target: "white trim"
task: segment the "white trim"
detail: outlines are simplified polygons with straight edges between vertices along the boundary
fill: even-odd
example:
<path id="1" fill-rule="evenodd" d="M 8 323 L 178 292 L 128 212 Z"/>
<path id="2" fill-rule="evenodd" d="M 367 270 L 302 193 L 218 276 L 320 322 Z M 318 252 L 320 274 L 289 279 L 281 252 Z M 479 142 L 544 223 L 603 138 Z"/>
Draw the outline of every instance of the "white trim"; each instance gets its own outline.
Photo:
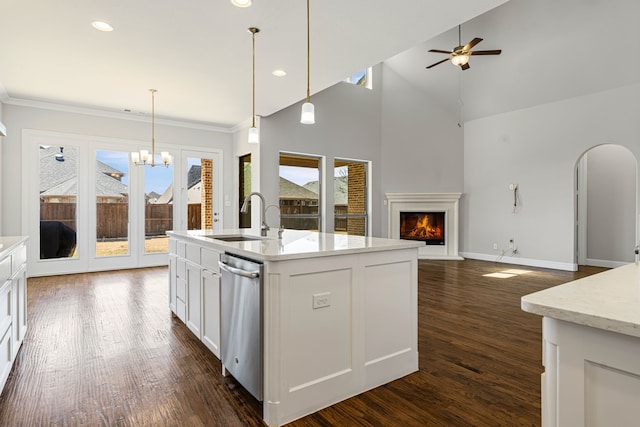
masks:
<path id="1" fill-rule="evenodd" d="M 386 193 L 385 197 L 388 208 L 388 218 L 387 236 L 392 239 L 399 239 L 400 211 L 424 211 L 445 212 L 445 245 L 439 246 L 425 246 L 419 248 L 418 259 L 440 259 L 461 260 L 459 253 L 459 199 L 463 193 Z"/>
<path id="2" fill-rule="evenodd" d="M 605 260 L 594 259 L 586 258 L 585 261 L 585 265 L 591 266 L 611 268 L 615 268 L 623 266 L 629 264 L 629 262 L 625 262 Z"/>
<path id="3" fill-rule="evenodd" d="M 134 113 L 125 113 L 95 109 L 84 107 L 70 106 L 40 101 L 27 100 L 14 98 L 1 99 L 4 104 L 58 111 L 116 119 L 143 122 L 150 122 L 150 117 L 147 115 L 138 115 Z M 161 125 L 165 125 L 192 129 L 226 133 L 232 133 L 234 128 L 210 125 L 209 124 L 156 118 L 155 123 Z M 0 96 L 2 96 L 1 87 L 0 89 Z"/>
<path id="4" fill-rule="evenodd" d="M 493 254 L 486 254 L 466 252 L 462 252 L 460 253 L 464 258 L 508 264 L 514 264 L 535 267 L 569 271 L 577 271 L 578 267 L 577 264 L 571 263 L 567 263 L 545 260 L 530 259 L 515 257 L 500 257 Z"/>

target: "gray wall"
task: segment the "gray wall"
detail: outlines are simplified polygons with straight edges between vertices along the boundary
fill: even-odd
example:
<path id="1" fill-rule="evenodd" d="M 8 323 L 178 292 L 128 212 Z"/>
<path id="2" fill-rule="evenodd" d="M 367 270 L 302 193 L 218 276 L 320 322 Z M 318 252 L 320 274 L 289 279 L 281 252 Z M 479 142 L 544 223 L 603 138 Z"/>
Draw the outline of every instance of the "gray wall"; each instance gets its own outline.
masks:
<path id="1" fill-rule="evenodd" d="M 460 192 L 463 188 L 463 132 L 458 128 L 455 115 L 442 109 L 391 69 L 381 64 L 373 68 L 373 91 L 343 83 L 339 83 L 311 97 L 316 109 L 316 125 L 303 125 L 299 124 L 300 103 L 261 119 L 262 139 L 259 150 L 245 145 L 234 136 L 234 144 L 243 144 L 236 151 L 239 156 L 248 150 L 260 153 L 260 184 L 269 204 L 278 199 L 278 155 L 280 151 L 312 154 L 326 156 L 328 174 L 332 174 L 334 158 L 342 158 L 372 161 L 372 232 L 374 236 L 387 236 L 387 209 L 384 203 L 384 194 L 388 192 Z M 327 211 L 327 231 L 332 231 L 333 217 L 333 194 L 329 191 L 326 195 Z"/>
<path id="2" fill-rule="evenodd" d="M 260 169 L 260 188 L 269 204 L 276 203 L 279 198 L 279 155 L 281 151 L 326 156 L 325 174 L 333 177 L 333 166 L 335 158 L 367 160 L 372 162 L 373 207 L 379 206 L 381 201 L 379 189 L 381 178 L 381 147 L 380 126 L 381 118 L 380 95 L 380 66 L 373 69 L 373 90 L 341 82 L 312 96 L 311 101 L 315 106 L 315 125 L 300 125 L 300 115 L 301 103 L 297 103 L 270 116 L 261 118 Z M 325 204 L 325 218 L 326 228 L 322 231 L 333 232 L 333 191 L 326 191 Z M 380 215 L 374 210 L 372 221 L 372 233 L 376 236 L 380 235 Z"/>
<path id="3" fill-rule="evenodd" d="M 636 244 L 636 160 L 629 150 L 621 146 L 606 144 L 592 149 L 585 154 L 587 163 L 586 173 L 587 187 L 587 260 L 588 264 L 607 264 L 600 261 L 633 262 L 635 257 L 633 251 Z"/>
<path id="4" fill-rule="evenodd" d="M 2 160 L 0 173 L 2 186 L 1 193 L 2 197 L 1 202 L 2 234 L 7 235 L 21 235 L 22 205 L 22 184 L 20 180 L 22 173 L 21 133 L 23 129 L 33 129 L 93 136 L 135 140 L 148 143 L 150 136 L 150 123 L 109 117 L 6 104 L 4 108 L 4 124 L 11 130 L 2 142 Z M 220 148 L 224 150 L 224 194 L 232 193 L 233 169 L 231 165 L 233 156 L 232 151 L 232 134 L 179 126 L 163 125 L 157 119 L 156 124 L 156 144 L 169 144 Z M 224 212 L 224 218 L 232 219 L 232 207 L 227 207 Z"/>
<path id="5" fill-rule="evenodd" d="M 465 164 L 464 195 L 461 204 L 462 229 L 461 240 L 462 255 L 482 259 L 495 260 L 500 253 L 492 250 L 492 243 L 497 242 L 501 249 L 507 246 L 509 238 L 514 237 L 520 254 L 512 261 L 565 269 L 574 269 L 575 228 L 574 224 L 575 206 L 574 193 L 577 162 L 588 149 L 608 142 L 625 146 L 638 158 L 640 154 L 640 84 L 511 112 L 465 123 L 464 160 Z M 512 194 L 507 187 L 511 183 L 519 183 L 521 205 L 517 214 L 512 213 Z"/>
<path id="6" fill-rule="evenodd" d="M 458 126 L 455 114 L 443 108 L 389 67 L 384 67 L 382 90 L 382 186 L 379 191 L 384 198 L 384 193 L 395 192 L 434 193 L 441 192 L 462 192 L 464 184 L 464 131 Z M 386 205 L 381 208 L 383 224 L 387 224 L 387 214 Z M 387 236 L 386 225 L 382 235 Z"/>

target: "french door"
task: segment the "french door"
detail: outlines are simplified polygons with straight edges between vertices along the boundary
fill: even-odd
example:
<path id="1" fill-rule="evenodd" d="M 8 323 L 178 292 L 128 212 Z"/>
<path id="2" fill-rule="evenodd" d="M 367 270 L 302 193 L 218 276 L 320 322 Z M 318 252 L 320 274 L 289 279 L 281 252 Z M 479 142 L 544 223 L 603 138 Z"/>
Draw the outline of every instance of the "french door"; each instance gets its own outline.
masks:
<path id="1" fill-rule="evenodd" d="M 28 130 L 23 132 L 23 180 L 26 184 L 23 197 L 23 232 L 32 237 L 29 243 L 29 275 L 43 275 L 142 267 L 167 264 L 168 242 L 166 230 L 194 228 L 218 228 L 221 223 L 219 199 L 222 173 L 219 164 L 220 152 L 192 151 L 168 147 L 174 158 L 170 166 L 137 166 L 130 161 L 130 151 L 144 146 L 138 142 Z M 188 221 L 188 212 L 199 211 L 200 223 L 193 224 Z"/>

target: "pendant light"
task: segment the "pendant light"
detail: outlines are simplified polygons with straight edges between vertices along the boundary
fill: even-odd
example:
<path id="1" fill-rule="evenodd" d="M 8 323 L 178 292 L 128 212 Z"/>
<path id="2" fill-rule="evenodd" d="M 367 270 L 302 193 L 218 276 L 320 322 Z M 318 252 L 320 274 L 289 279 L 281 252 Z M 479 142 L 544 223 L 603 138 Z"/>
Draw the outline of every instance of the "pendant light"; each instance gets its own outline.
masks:
<path id="1" fill-rule="evenodd" d="M 167 167 L 170 165 L 171 159 L 169 152 L 165 151 L 161 152 L 162 164 L 154 164 L 155 154 L 155 97 L 156 89 L 150 89 L 152 101 L 151 114 L 151 122 L 152 126 L 151 133 L 151 153 L 147 150 L 141 150 L 138 152 L 131 152 L 131 159 L 134 164 L 140 166 L 148 165 L 152 167 L 159 166 L 163 166 Z"/>
<path id="2" fill-rule="evenodd" d="M 309 14 L 309 0 L 307 0 L 306 4 L 307 10 L 307 83 L 306 102 L 302 104 L 301 117 L 301 124 L 315 124 L 315 116 L 314 105 L 310 101 L 310 38 L 309 21 L 310 23 Z"/>
<path id="3" fill-rule="evenodd" d="M 248 138 L 248 143 L 257 144 L 259 143 L 259 131 L 255 123 L 255 61 L 255 34 L 261 31 L 255 27 L 251 27 L 247 30 L 252 34 L 252 124 L 249 129 Z"/>

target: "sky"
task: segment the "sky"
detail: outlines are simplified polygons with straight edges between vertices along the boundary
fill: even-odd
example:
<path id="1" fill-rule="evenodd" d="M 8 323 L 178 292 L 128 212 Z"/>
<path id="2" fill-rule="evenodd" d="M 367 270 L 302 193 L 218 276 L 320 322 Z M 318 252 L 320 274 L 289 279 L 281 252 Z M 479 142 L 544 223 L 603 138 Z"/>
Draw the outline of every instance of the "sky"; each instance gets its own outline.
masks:
<path id="1" fill-rule="evenodd" d="M 149 193 L 153 191 L 161 195 L 172 182 L 174 168 L 172 164 L 168 168 L 159 166 L 154 168 L 145 165 L 145 193 Z M 98 150 L 96 153 L 96 159 L 126 174 L 122 179 L 123 184 L 129 185 L 129 178 L 130 174 L 129 167 L 129 153 L 117 151 L 106 151 Z M 310 182 L 319 180 L 319 173 L 318 169 L 289 166 L 280 166 L 280 176 L 290 181 L 302 186 Z M 193 165 L 200 165 L 200 158 L 187 158 L 187 170 Z M 334 176 L 340 176 L 339 168 L 337 168 Z M 159 154 L 156 156 L 159 161 Z"/>

